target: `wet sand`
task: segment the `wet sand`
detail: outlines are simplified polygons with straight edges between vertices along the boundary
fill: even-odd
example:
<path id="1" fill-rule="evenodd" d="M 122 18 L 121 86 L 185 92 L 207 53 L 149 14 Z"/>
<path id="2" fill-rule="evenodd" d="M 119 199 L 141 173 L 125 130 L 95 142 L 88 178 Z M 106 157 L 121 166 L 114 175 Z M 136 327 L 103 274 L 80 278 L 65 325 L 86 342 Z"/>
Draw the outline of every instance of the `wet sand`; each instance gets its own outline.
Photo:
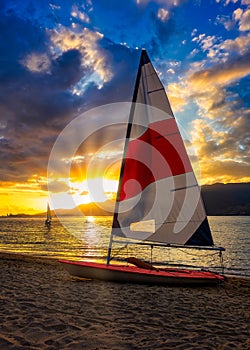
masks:
<path id="1" fill-rule="evenodd" d="M 250 279 L 238 278 L 228 278 L 227 282 L 219 288 L 215 287 L 174 287 L 137 285 L 85 280 L 77 280 L 70 277 L 56 260 L 28 257 L 15 254 L 0 253 L 0 282 L 1 286 L 0 303 L 0 317 L 1 321 L 0 340 L 0 349 L 28 349 L 49 350 L 56 349 L 125 350 L 141 349 L 145 350 L 166 349 L 200 350 L 213 349 L 250 349 L 250 333 L 249 329 L 250 319 Z"/>

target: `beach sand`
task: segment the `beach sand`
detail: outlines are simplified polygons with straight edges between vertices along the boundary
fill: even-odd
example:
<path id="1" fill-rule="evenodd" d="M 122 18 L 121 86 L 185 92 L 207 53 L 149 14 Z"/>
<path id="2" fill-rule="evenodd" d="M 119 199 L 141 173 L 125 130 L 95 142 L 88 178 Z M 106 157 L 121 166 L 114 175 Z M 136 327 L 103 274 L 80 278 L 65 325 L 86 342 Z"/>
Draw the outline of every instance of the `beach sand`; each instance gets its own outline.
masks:
<path id="1" fill-rule="evenodd" d="M 231 278 L 221 287 L 178 287 L 152 286 L 112 283 L 86 280 L 79 281 L 72 278 L 65 272 L 57 261 L 22 256 L 2 253 L 0 257 L 0 280 L 1 284 L 0 307 L 1 328 L 0 333 L 0 350 L 17 349 L 56 349 L 60 350 L 67 349 L 131 350 L 136 349 L 150 350 L 161 349 L 198 349 L 202 350 L 211 349 L 250 349 L 249 317 L 250 301 L 250 279 Z"/>

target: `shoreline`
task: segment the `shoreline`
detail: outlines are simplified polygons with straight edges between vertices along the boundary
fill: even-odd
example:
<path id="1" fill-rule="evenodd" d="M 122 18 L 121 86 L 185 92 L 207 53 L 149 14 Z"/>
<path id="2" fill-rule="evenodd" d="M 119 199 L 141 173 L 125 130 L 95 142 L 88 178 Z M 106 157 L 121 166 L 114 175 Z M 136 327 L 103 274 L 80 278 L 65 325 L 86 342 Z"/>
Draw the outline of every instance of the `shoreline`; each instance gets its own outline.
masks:
<path id="1" fill-rule="evenodd" d="M 15 252 L 11 252 L 1 251 L 0 249 L 0 260 L 2 259 L 30 261 L 34 261 L 38 263 L 51 264 L 61 265 L 57 262 L 60 260 L 65 259 L 71 260 L 71 258 L 61 258 L 46 256 L 44 256 L 29 254 Z M 230 279 L 241 279 L 245 279 L 250 281 L 250 275 L 245 275 L 229 274 L 225 273 L 221 275 L 225 276 L 227 280 Z"/>
<path id="2" fill-rule="evenodd" d="M 2 322 L 0 336 L 0 348 L 6 350 L 12 349 L 19 350 L 35 349 L 42 350 L 70 349 L 109 350 L 131 350 L 174 349 L 178 350 L 209 349 L 229 349 L 233 348 L 244 349 L 250 348 L 249 329 L 250 313 L 250 278 L 229 277 L 220 288 L 212 287 L 185 287 L 151 286 L 131 284 L 123 284 L 90 280 L 78 280 L 69 276 L 56 259 L 0 252 L 0 271 L 1 283 L 0 316 Z"/>

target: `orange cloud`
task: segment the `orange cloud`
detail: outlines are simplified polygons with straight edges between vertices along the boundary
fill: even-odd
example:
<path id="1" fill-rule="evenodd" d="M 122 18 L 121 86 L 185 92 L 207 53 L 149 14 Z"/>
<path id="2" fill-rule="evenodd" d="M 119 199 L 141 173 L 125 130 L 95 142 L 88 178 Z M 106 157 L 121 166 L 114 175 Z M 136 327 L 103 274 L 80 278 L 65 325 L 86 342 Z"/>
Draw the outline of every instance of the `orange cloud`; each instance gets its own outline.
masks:
<path id="1" fill-rule="evenodd" d="M 190 97 L 198 107 L 198 118 L 191 123 L 192 130 L 191 134 L 192 142 L 197 154 L 201 171 L 202 183 L 226 182 L 245 182 L 250 181 L 249 168 L 249 124 L 248 120 L 250 111 L 246 104 L 240 98 L 237 93 L 237 90 L 233 93 L 230 88 L 233 84 L 246 77 L 250 74 L 250 62 L 249 53 L 250 35 L 246 35 L 232 40 L 227 40 L 220 44 L 212 45 L 209 50 L 212 50 L 222 57 L 221 63 L 217 63 L 217 59 L 201 62 L 193 67 L 183 79 L 183 86 L 181 94 L 183 107 Z M 237 51 L 237 59 L 231 54 Z M 209 68 L 204 68 L 209 64 Z"/>
<path id="2" fill-rule="evenodd" d="M 236 61 L 229 62 L 226 64 L 220 64 L 209 69 L 204 70 L 200 72 L 196 72 L 190 75 L 189 83 L 191 87 L 194 91 L 203 91 L 208 89 L 213 86 L 217 87 L 218 86 L 223 86 L 232 82 L 240 79 L 250 74 L 250 61 L 248 57 L 242 59 L 240 58 Z"/>

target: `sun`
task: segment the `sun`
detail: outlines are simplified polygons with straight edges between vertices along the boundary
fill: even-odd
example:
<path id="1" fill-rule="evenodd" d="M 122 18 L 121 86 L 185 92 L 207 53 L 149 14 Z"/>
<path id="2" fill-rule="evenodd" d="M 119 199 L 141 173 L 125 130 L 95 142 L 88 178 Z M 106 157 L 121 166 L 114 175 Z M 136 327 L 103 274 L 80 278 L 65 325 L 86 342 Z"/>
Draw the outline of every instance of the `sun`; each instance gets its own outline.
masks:
<path id="1" fill-rule="evenodd" d="M 76 182 L 72 183 L 72 188 L 74 188 L 74 192 L 72 195 L 77 205 L 82 204 L 94 203 L 103 202 L 114 199 L 116 195 L 118 187 L 118 181 L 106 178 L 96 178 L 88 179 L 82 182 Z"/>
<path id="2" fill-rule="evenodd" d="M 82 204 L 96 203 L 100 202 L 104 202 L 115 199 L 118 186 L 118 181 L 106 178 L 100 178 L 95 178 L 89 179 L 82 181 L 68 181 L 68 185 L 69 189 L 67 191 L 55 193 L 50 193 L 54 209 L 56 208 L 72 209 Z"/>

